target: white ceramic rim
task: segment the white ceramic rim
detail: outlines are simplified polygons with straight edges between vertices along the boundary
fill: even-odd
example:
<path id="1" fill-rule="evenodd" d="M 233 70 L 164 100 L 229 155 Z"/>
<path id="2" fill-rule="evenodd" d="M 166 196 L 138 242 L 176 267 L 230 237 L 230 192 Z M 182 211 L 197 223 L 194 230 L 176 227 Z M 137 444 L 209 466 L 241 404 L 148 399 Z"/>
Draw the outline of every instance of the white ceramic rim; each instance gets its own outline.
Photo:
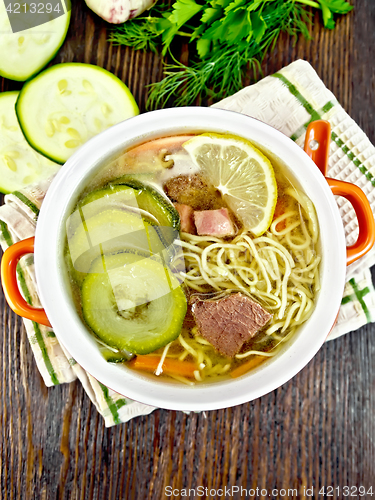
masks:
<path id="1" fill-rule="evenodd" d="M 143 403 L 167 409 L 197 411 L 225 408 L 253 400 L 279 387 L 296 375 L 313 357 L 323 344 L 337 316 L 345 283 L 346 253 L 344 230 L 336 202 L 323 176 L 303 150 L 283 134 L 260 121 L 235 112 L 211 108 L 189 107 L 160 110 L 140 115 L 112 127 L 84 144 L 63 166 L 52 183 L 43 202 L 37 224 L 35 244 L 35 267 L 40 298 L 57 337 L 73 358 L 89 373 L 102 383 L 120 394 Z M 66 215 L 72 208 L 72 201 L 82 188 L 93 166 L 97 166 L 114 151 L 154 137 L 205 130 L 215 132 L 236 134 L 254 141 L 280 157 L 297 174 L 300 184 L 315 205 L 320 226 L 323 255 L 321 266 L 322 286 L 313 315 L 299 331 L 283 353 L 242 377 L 211 384 L 199 384 L 192 387 L 177 383 L 155 381 L 124 366 L 108 364 L 100 354 L 95 341 L 82 323 L 75 309 L 64 278 L 64 264 L 61 244 Z"/>

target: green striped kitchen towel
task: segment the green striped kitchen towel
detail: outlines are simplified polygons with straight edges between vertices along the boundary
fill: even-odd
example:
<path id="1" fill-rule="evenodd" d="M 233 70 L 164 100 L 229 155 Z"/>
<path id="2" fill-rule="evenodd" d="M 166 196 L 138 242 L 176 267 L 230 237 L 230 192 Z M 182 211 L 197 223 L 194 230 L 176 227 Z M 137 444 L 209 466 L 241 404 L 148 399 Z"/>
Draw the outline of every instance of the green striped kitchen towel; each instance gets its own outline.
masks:
<path id="1" fill-rule="evenodd" d="M 332 137 L 329 162 L 329 176 L 355 183 L 365 191 L 375 214 L 375 149 L 362 131 L 343 109 L 332 94 L 325 86 L 309 63 L 300 60 L 293 63 L 276 73 L 224 100 L 214 106 L 247 114 L 268 123 L 292 138 L 302 147 L 307 126 L 310 121 L 321 118 L 331 121 Z M 79 379 L 88 395 L 104 418 L 106 427 L 127 421 L 136 416 L 150 413 L 155 408 L 128 399 L 112 391 L 98 382 L 81 368 L 62 347 L 51 329 L 25 319 L 24 323 L 38 368 L 47 386 L 54 385 Z M 328 339 L 337 337 L 375 320 L 375 292 L 371 278 L 370 268 L 375 262 L 375 249 L 348 268 L 346 285 L 337 324 Z M 50 180 L 36 186 L 32 186 L 6 196 L 4 205 L 0 207 L 0 244 L 4 250 L 14 242 L 34 235 L 39 211 Z M 25 256 L 18 266 L 18 280 L 26 300 L 35 306 L 39 303 L 32 256 Z M 338 200 L 345 227 L 347 241 L 349 245 L 355 241 L 358 230 L 354 213 L 349 203 L 342 199 Z"/>

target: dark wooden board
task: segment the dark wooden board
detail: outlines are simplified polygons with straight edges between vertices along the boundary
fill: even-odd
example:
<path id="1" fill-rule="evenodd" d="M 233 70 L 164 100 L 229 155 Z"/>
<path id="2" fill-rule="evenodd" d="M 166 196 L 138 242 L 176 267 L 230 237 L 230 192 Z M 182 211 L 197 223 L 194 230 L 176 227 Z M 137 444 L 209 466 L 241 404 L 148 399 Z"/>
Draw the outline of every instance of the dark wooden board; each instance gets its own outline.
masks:
<path id="1" fill-rule="evenodd" d="M 267 498 L 305 498 L 304 488 L 315 487 L 314 498 L 322 498 L 317 487 L 372 486 L 375 495 L 375 326 L 369 325 L 324 345 L 312 361 L 292 380 L 277 390 L 255 401 L 230 409 L 187 415 L 179 412 L 158 410 L 148 416 L 136 418 L 127 423 L 108 429 L 78 382 L 46 389 L 38 372 L 21 320 L 10 311 L 1 292 L 0 299 L 1 356 L 0 373 L 0 471 L 1 498 L 5 500 L 101 499 L 167 499 L 165 487 L 194 489 L 198 498 L 198 487 L 209 488 L 200 498 L 219 498 L 219 488 L 271 488 L 298 489 L 298 496 L 271 495 Z M 303 58 L 310 62 L 328 87 L 374 143 L 375 139 L 375 73 L 374 56 L 375 36 L 375 2 L 371 0 L 353 0 L 354 12 L 338 20 L 336 29 L 332 32 L 323 29 L 320 19 L 316 16 L 311 41 L 301 39 L 294 45 L 289 37 L 283 37 L 263 65 L 264 75 L 270 74 L 296 59 Z M 114 72 L 129 86 L 143 112 L 147 95 L 146 85 L 161 78 L 161 60 L 157 56 L 110 45 L 107 40 L 109 26 L 94 15 L 80 0 L 73 3 L 72 20 L 67 39 L 54 62 L 75 61 L 98 64 Z M 0 90 L 20 89 L 21 84 L 2 79 Z M 220 498 L 257 498 L 241 492 Z M 338 496 L 336 489 L 333 498 L 344 498 L 342 489 Z M 185 498 L 178 495 L 169 498 Z"/>

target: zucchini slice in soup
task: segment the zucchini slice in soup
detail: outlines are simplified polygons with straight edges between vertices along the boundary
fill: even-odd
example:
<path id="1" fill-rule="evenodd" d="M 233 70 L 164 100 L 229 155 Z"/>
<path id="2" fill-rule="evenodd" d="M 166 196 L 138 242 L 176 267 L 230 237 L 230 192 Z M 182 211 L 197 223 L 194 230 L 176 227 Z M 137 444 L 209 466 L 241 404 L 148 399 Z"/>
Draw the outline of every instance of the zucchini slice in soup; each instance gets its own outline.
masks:
<path id="1" fill-rule="evenodd" d="M 116 254 L 100 256 L 94 263 L 82 285 L 82 310 L 84 319 L 88 325 L 99 338 L 108 345 L 120 350 L 125 350 L 138 354 L 147 354 L 165 345 L 178 337 L 186 312 L 186 297 L 180 286 L 179 282 L 167 266 L 158 258 L 146 258 L 141 254 L 126 252 L 121 252 Z M 103 268 L 106 272 L 95 272 Z"/>
<path id="2" fill-rule="evenodd" d="M 139 110 L 137 105 L 127 86 L 116 76 L 102 68 L 93 65 L 81 63 L 62 63 L 50 67 L 25 84 L 21 91 L 16 104 L 16 111 L 19 122 L 26 139 L 30 145 L 42 154 L 54 161 L 62 164 L 86 141 L 111 126 L 138 114 Z"/>
<path id="3" fill-rule="evenodd" d="M 138 208 L 150 214 L 160 226 L 170 227 L 178 231 L 180 230 L 180 217 L 177 211 L 169 200 L 154 188 L 137 180 L 125 180 L 121 178 L 102 188 L 94 191 L 85 196 L 78 205 L 84 206 L 95 201 L 98 211 L 100 206 L 113 205 L 126 205 L 136 209 Z"/>
<path id="4" fill-rule="evenodd" d="M 85 206 L 80 210 L 76 210 L 70 217 L 67 224 L 68 244 L 71 267 L 71 271 L 79 283 L 89 271 L 93 262 L 103 254 L 111 254 L 127 248 L 133 251 L 143 252 L 148 256 L 164 252 L 165 247 L 158 234 L 155 223 L 146 219 L 137 213 L 116 208 L 109 208 L 93 215 L 85 212 Z M 91 204 L 87 206 L 91 208 Z"/>
<path id="5" fill-rule="evenodd" d="M 99 342 L 98 344 L 99 350 L 101 354 L 108 363 L 122 363 L 126 361 L 128 361 L 133 357 L 132 353 L 130 353 L 126 351 L 119 351 L 100 344 Z"/>

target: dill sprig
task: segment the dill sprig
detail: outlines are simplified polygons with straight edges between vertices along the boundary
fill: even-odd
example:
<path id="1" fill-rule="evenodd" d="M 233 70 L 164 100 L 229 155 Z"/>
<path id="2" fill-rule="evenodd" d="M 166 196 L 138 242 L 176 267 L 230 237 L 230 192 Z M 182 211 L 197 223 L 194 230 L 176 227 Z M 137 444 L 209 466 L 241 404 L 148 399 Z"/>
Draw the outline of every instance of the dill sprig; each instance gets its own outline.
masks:
<path id="1" fill-rule="evenodd" d="M 169 55 L 171 61 L 164 65 L 164 78 L 159 82 L 150 85 L 150 92 L 147 104 L 147 109 L 156 109 L 172 103 L 176 106 L 184 106 L 194 103 L 198 98 L 205 99 L 211 97 L 218 99 L 228 96 L 242 88 L 244 76 L 248 70 L 255 80 L 261 73 L 261 62 L 274 47 L 282 32 L 296 39 L 301 34 L 306 38 L 310 37 L 309 26 L 313 23 L 312 9 L 319 9 L 322 13 L 324 26 L 332 30 L 335 25 L 334 14 L 346 14 L 353 7 L 345 0 L 177 0 L 169 7 L 164 4 L 156 4 L 149 12 L 149 16 L 136 18 L 123 24 L 112 32 L 110 40 L 115 43 Z M 173 52 L 176 37 L 189 41 L 189 66 L 179 62 Z"/>
<path id="2" fill-rule="evenodd" d="M 142 18 L 137 19 L 138 23 L 132 22 L 128 23 L 128 25 L 125 24 L 118 28 L 113 32 L 111 34 L 110 40 L 115 44 L 123 45 L 132 47 L 138 50 L 148 50 L 157 53 L 159 44 L 158 38 L 162 32 L 156 29 L 157 18 L 154 17 Z"/>
<path id="3" fill-rule="evenodd" d="M 160 43 L 160 39 L 164 29 L 158 28 L 158 24 L 163 13 L 168 8 L 167 4 L 158 3 L 154 5 L 150 11 L 148 16 L 141 16 L 120 25 L 114 30 L 111 32 L 109 40 L 115 44 L 128 46 L 138 50 L 149 50 L 157 54 Z"/>
<path id="4" fill-rule="evenodd" d="M 151 89 L 147 103 L 147 109 L 156 109 L 165 107 L 172 98 L 175 106 L 186 106 L 194 103 L 199 96 L 203 98 L 212 97 L 220 98 L 232 94 L 242 87 L 242 73 L 244 66 L 250 65 L 254 74 L 261 73 L 260 64 L 257 58 L 249 59 L 246 52 L 241 52 L 234 48 L 229 48 L 214 59 L 206 60 L 187 66 L 179 62 L 170 54 L 175 63 L 164 65 L 164 78 L 159 82 L 150 85 Z"/>

